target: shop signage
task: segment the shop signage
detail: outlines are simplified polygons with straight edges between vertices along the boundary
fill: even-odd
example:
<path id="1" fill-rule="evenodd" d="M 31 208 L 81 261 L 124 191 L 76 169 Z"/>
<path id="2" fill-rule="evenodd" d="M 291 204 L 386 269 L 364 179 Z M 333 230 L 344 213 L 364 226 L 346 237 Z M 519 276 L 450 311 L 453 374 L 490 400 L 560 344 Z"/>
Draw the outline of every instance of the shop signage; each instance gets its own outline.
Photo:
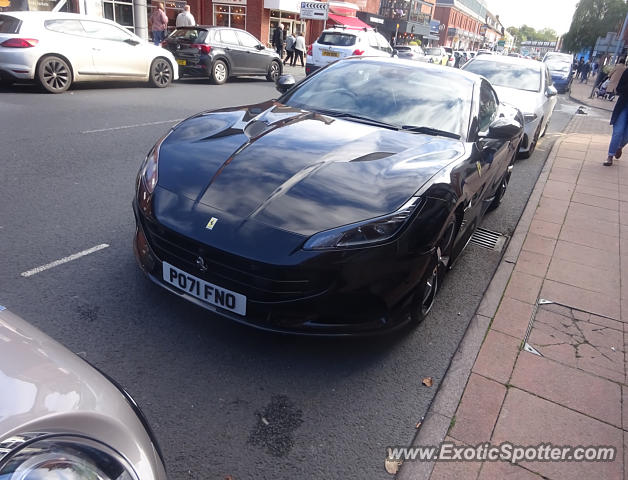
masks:
<path id="1" fill-rule="evenodd" d="M 304 19 L 327 20 L 328 18 L 329 4 L 324 2 L 301 2 L 300 7 L 300 18 Z"/>

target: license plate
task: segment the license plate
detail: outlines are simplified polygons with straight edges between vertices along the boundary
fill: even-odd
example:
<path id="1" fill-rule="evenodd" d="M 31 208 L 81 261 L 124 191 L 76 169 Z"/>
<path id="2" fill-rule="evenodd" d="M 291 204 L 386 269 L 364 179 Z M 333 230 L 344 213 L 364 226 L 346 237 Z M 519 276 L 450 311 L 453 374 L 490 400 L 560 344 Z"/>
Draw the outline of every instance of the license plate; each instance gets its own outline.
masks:
<path id="1" fill-rule="evenodd" d="M 179 65 L 185 66 L 187 62 L 185 62 L 187 61 L 182 59 L 178 59 L 176 60 Z"/>
<path id="2" fill-rule="evenodd" d="M 173 266 L 166 262 L 163 262 L 163 281 L 178 288 L 206 303 L 228 310 L 243 316 L 246 314 L 246 296 L 223 288 L 205 281 Z"/>
<path id="3" fill-rule="evenodd" d="M 339 57 L 339 53 L 338 52 L 328 51 L 323 50 L 322 53 L 323 56 L 335 57 Z"/>

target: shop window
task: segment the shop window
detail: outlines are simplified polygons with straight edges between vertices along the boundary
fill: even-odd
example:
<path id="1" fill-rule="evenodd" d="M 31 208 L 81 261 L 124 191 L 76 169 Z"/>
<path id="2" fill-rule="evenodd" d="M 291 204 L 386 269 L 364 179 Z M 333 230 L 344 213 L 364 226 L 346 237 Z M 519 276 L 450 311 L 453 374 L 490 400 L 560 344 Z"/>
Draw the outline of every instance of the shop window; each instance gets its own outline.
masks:
<path id="1" fill-rule="evenodd" d="M 215 4 L 214 7 L 214 25 L 231 27 L 246 30 L 246 7 Z"/>
<path id="2" fill-rule="evenodd" d="M 134 23 L 134 16 L 132 0 L 103 0 L 103 16 L 131 30 L 133 29 Z"/>

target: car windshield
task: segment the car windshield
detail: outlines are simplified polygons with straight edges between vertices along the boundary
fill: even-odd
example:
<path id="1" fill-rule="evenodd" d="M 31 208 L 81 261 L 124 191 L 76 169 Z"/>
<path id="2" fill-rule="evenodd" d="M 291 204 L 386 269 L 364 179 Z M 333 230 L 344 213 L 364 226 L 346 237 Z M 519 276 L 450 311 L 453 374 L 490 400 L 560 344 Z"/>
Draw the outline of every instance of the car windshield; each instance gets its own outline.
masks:
<path id="1" fill-rule="evenodd" d="M 319 44 L 340 46 L 351 46 L 355 44 L 356 37 L 354 35 L 341 33 L 329 32 L 323 32 L 319 38 L 318 41 Z"/>
<path id="2" fill-rule="evenodd" d="M 545 62 L 550 72 L 563 73 L 569 73 L 571 67 L 571 63 L 559 60 L 551 59 Z"/>
<path id="3" fill-rule="evenodd" d="M 426 52 L 427 55 L 437 56 L 441 55 L 442 52 L 440 48 L 428 48 Z"/>
<path id="4" fill-rule="evenodd" d="M 442 131 L 458 136 L 464 135 L 469 119 L 473 82 L 454 70 L 446 71 L 440 69 L 360 59 L 338 62 L 307 79 L 299 86 L 286 94 L 278 101 L 293 107 L 329 114 L 347 114 L 387 124 L 393 128 L 425 127 Z"/>
<path id="5" fill-rule="evenodd" d="M 204 29 L 188 28 L 183 29 L 177 29 L 171 34 L 169 38 L 177 40 L 203 43 L 208 33 L 208 31 Z"/>
<path id="6" fill-rule="evenodd" d="M 487 60 L 479 60 L 477 59 L 464 65 L 464 70 L 481 75 L 488 79 L 493 86 L 500 86 L 535 92 L 540 90 L 541 74 L 540 66 L 532 65 L 525 65 Z"/>

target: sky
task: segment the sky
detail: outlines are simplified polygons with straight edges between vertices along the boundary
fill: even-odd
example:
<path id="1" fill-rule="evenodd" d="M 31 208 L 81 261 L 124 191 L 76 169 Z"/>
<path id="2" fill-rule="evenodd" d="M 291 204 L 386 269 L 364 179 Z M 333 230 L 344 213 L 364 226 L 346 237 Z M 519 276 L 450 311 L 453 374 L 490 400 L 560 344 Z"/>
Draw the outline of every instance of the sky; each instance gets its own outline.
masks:
<path id="1" fill-rule="evenodd" d="M 506 28 L 512 26 L 520 27 L 521 25 L 525 24 L 539 30 L 547 27 L 552 28 L 560 35 L 566 33 L 569 29 L 571 22 L 578 0 L 484 0 L 490 12 L 499 16 L 502 23 Z"/>

